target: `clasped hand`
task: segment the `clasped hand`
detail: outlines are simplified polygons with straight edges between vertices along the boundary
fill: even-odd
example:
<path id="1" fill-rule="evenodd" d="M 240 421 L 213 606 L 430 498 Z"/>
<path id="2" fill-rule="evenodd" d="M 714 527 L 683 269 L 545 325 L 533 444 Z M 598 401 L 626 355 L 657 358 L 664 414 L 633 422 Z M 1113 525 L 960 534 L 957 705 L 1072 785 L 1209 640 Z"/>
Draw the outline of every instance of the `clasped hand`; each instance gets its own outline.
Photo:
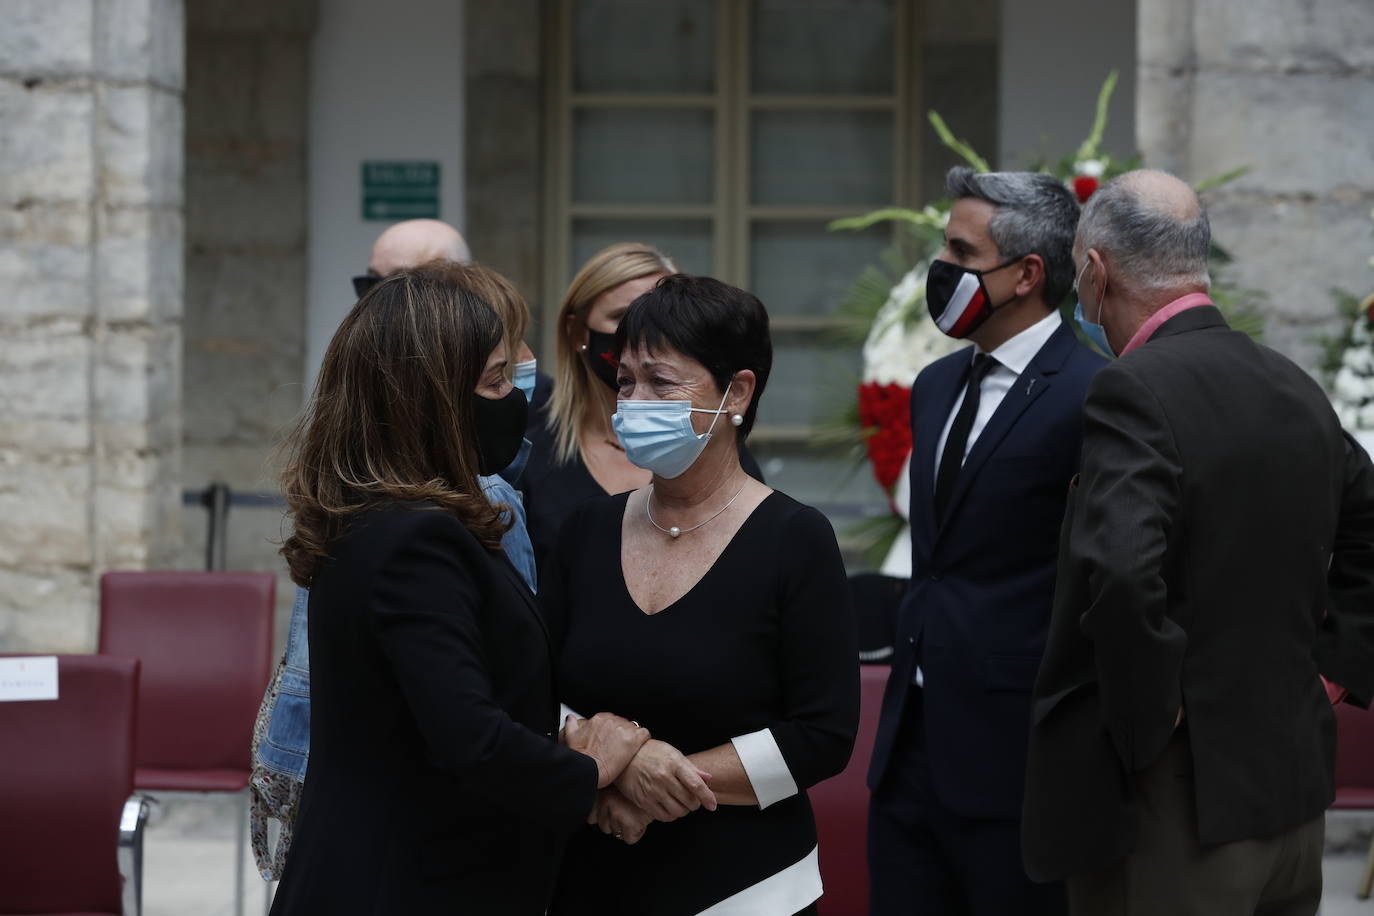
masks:
<path id="1" fill-rule="evenodd" d="M 698 769 L 674 747 L 661 741 L 651 739 L 646 741 L 615 780 L 615 787 L 624 798 L 655 820 L 667 822 L 677 819 L 703 806 L 713 812 L 717 806 L 715 795 L 706 785 L 710 774 Z"/>
<path id="2" fill-rule="evenodd" d="M 596 762 L 598 774 L 597 789 L 603 789 L 611 784 L 624 770 L 649 739 L 649 732 L 635 723 L 609 713 L 598 713 L 590 719 L 579 719 L 569 714 L 560 739 L 566 746 L 589 756 Z"/>

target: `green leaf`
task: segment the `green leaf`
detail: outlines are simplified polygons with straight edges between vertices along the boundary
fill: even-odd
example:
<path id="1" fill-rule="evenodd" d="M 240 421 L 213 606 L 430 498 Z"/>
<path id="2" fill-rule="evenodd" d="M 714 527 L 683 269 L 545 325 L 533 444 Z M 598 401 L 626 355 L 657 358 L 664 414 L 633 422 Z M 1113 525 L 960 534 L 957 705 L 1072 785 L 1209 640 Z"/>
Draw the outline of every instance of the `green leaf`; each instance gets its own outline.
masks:
<path id="1" fill-rule="evenodd" d="M 826 226 L 829 231 L 846 230 L 862 230 L 882 221 L 896 221 L 928 226 L 941 227 L 940 219 L 924 212 L 903 208 L 884 208 L 860 216 L 833 220 Z"/>
<path id="2" fill-rule="evenodd" d="M 1193 187 L 1195 192 L 1199 194 L 1232 181 L 1250 172 L 1252 167 L 1244 166 L 1214 177 L 1203 180 Z"/>
<path id="3" fill-rule="evenodd" d="M 990 171 L 988 164 L 967 142 L 956 138 L 943 119 L 933 108 L 928 113 L 928 117 L 943 144 L 962 158 L 978 172 L 985 173 Z"/>
<path id="4" fill-rule="evenodd" d="M 1079 148 L 1076 158 L 1077 161 L 1095 158 L 1104 133 L 1107 120 L 1109 102 L 1117 83 L 1119 74 L 1114 68 L 1108 75 L 1099 92 L 1093 125 L 1088 137 Z"/>
<path id="5" fill-rule="evenodd" d="M 1341 367 L 1345 353 L 1353 345 L 1353 336 L 1354 324 L 1359 313 L 1360 302 L 1357 296 L 1341 289 L 1333 288 L 1331 293 L 1336 303 L 1337 311 L 1342 320 L 1341 332 L 1337 334 L 1319 334 L 1312 339 L 1322 350 L 1322 358 L 1319 368 L 1320 373 L 1328 390 L 1332 388 L 1335 378 Z"/>
<path id="6" fill-rule="evenodd" d="M 867 542 L 863 550 L 864 563 L 872 569 L 880 568 L 902 528 L 905 520 L 895 514 L 887 514 L 859 520 L 846 528 L 845 533 L 856 540 Z"/>

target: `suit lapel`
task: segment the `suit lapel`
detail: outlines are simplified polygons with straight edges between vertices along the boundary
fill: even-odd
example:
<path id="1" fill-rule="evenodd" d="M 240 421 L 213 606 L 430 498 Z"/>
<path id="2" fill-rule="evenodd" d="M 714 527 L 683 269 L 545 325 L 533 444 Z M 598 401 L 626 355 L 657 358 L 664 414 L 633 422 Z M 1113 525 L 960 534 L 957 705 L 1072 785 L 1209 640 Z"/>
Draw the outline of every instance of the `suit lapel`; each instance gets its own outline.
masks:
<path id="1" fill-rule="evenodd" d="M 553 657 L 553 640 L 534 597 L 525 581 L 503 551 L 489 551 L 493 564 L 498 567 L 526 610 L 536 619 L 548 645 L 550 657 Z"/>
<path id="2" fill-rule="evenodd" d="M 923 533 L 925 544 L 931 543 L 939 525 L 934 515 L 933 497 L 935 474 L 935 454 L 941 432 L 959 394 L 966 385 L 971 366 L 970 350 L 959 351 L 959 359 L 950 361 L 939 373 L 933 373 L 929 381 L 929 389 L 921 392 L 921 410 L 913 396 L 912 405 L 913 450 L 910 469 L 911 497 L 910 521 L 914 536 L 919 532 Z"/>
<path id="3" fill-rule="evenodd" d="M 960 472 L 944 518 L 945 524 L 955 516 L 963 499 L 971 488 L 980 470 L 1027 409 L 1051 387 L 1053 379 L 1072 351 L 1075 341 L 1073 330 L 1066 323 L 1060 325 L 1014 382 L 985 427 L 980 433 L 968 455 Z"/>

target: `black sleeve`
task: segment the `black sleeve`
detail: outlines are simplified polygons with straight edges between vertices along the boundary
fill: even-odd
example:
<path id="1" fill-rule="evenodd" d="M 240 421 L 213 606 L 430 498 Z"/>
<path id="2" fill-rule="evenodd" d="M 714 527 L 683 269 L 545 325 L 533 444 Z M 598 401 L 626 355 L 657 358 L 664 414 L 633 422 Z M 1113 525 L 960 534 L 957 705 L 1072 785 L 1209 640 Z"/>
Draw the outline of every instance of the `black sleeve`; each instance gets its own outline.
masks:
<path id="1" fill-rule="evenodd" d="M 768 726 L 795 783 L 803 790 L 842 771 L 850 758 L 859 724 L 859 676 L 854 619 L 843 561 L 830 522 L 816 509 L 803 507 L 788 523 L 786 536 L 779 539 L 779 567 L 782 573 L 780 666 L 783 698 L 781 720 Z"/>
<path id="2" fill-rule="evenodd" d="M 1093 645 L 1099 685 L 1102 722 L 1128 771 L 1138 771 L 1156 760 L 1172 735 L 1181 701 L 1181 673 L 1188 636 L 1166 613 L 1168 594 L 1162 570 L 1180 500 L 1181 465 L 1170 427 L 1152 390 L 1117 364 L 1098 373 L 1090 386 L 1085 403 L 1082 466 L 1068 550 L 1087 574 L 1090 603 L 1079 624 Z"/>
<path id="3" fill-rule="evenodd" d="M 1364 449 L 1347 434 L 1343 432 L 1345 459 L 1342 499 L 1328 578 L 1328 603 L 1315 651 L 1319 670 L 1329 680 L 1347 689 L 1357 705 L 1368 708 L 1374 696 L 1374 467 Z"/>
<path id="4" fill-rule="evenodd" d="M 438 511 L 413 512 L 411 526 L 379 569 L 372 595 L 375 634 L 424 739 L 430 763 L 452 774 L 517 815 L 565 831 L 582 823 L 592 807 L 598 776 L 594 761 L 518 724 L 493 701 L 481 631 L 474 614 L 481 597 L 463 558 L 463 532 L 457 519 Z"/>

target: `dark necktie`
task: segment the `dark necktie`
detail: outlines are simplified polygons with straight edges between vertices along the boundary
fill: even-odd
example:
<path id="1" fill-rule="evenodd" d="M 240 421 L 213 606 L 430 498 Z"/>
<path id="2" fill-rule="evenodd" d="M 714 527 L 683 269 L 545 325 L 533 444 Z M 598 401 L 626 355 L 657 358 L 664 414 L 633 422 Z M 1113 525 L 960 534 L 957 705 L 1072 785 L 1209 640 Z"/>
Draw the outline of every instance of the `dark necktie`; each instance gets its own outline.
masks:
<path id="1" fill-rule="evenodd" d="M 974 356 L 963 401 L 950 429 L 938 469 L 936 480 L 934 505 L 937 520 L 942 520 L 955 487 L 967 447 L 970 432 L 979 407 L 981 382 L 997 363 L 992 357 L 981 353 Z"/>

